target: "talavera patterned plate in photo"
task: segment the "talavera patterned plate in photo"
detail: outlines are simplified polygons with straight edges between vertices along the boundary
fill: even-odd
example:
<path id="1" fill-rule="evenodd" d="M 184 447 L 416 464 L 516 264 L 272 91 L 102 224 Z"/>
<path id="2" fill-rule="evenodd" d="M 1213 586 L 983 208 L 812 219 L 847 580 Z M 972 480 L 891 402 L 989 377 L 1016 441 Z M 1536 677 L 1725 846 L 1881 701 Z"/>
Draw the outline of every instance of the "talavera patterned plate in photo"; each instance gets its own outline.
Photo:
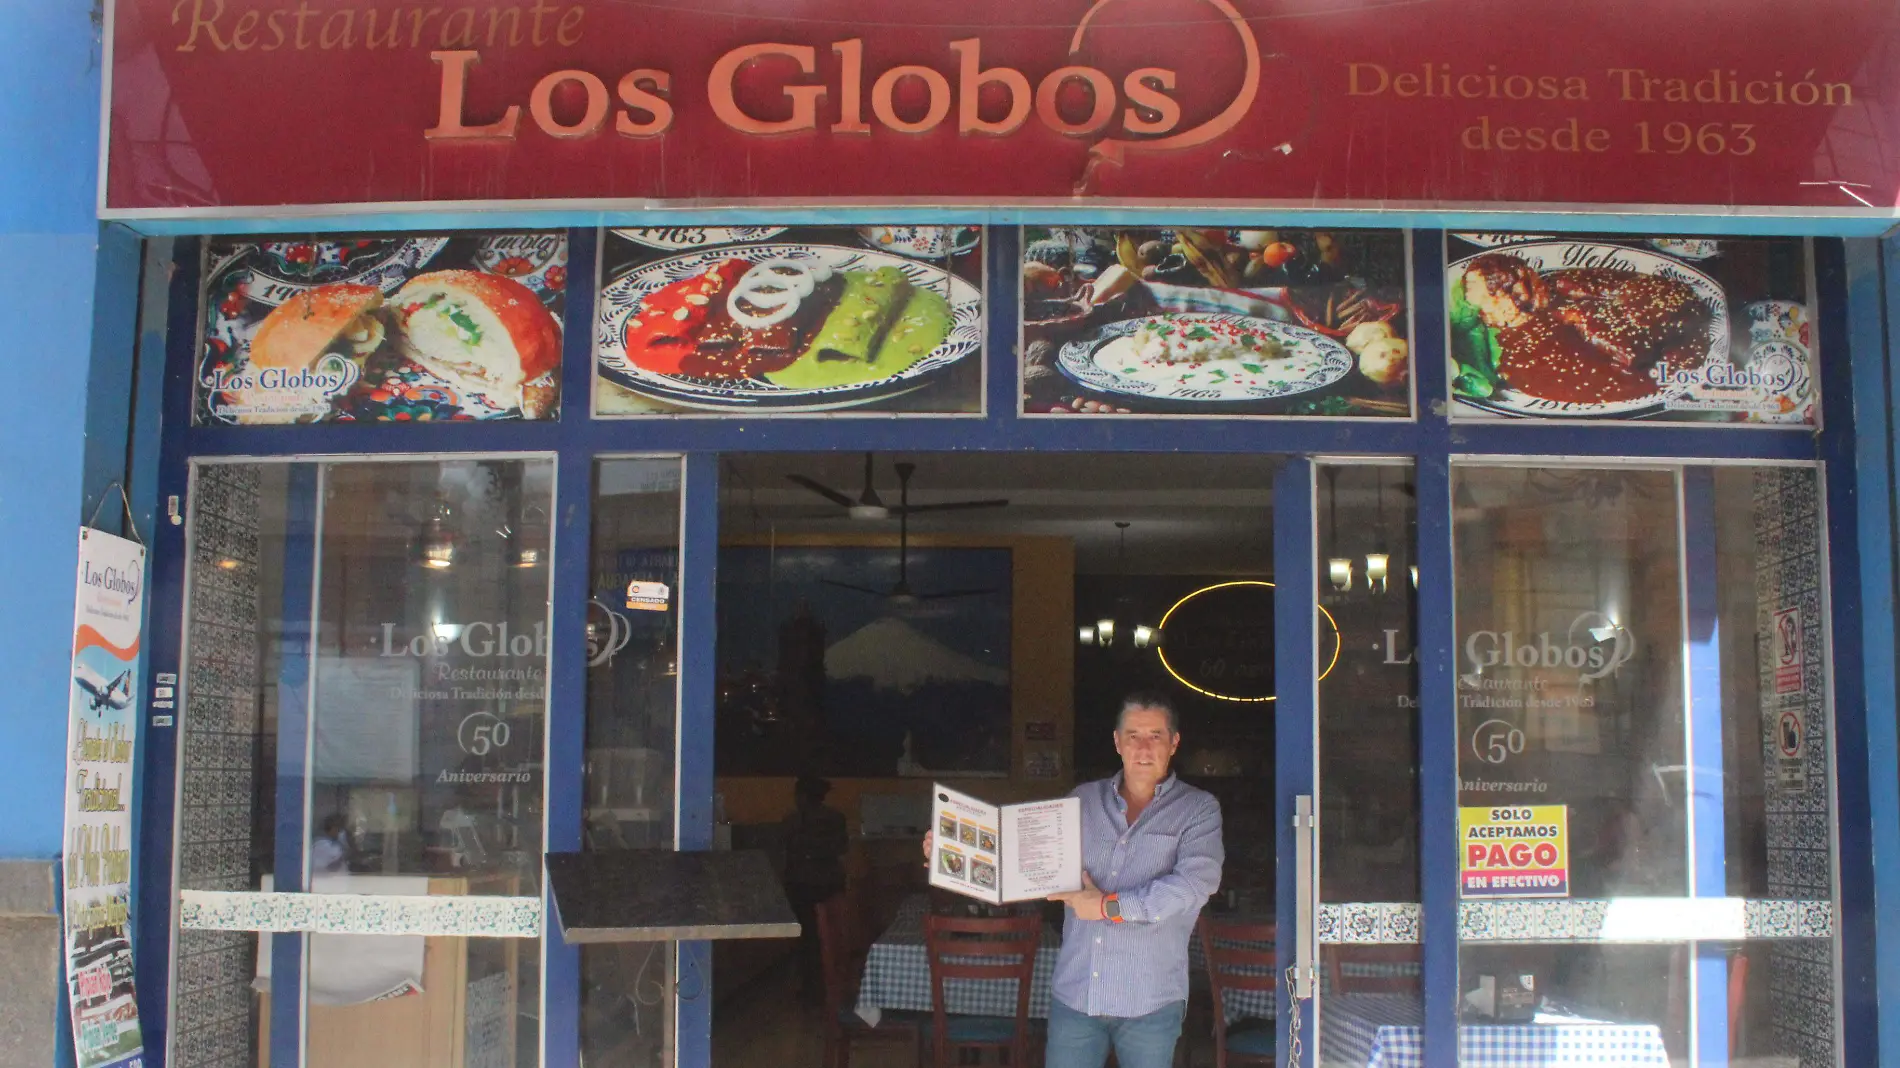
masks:
<path id="1" fill-rule="evenodd" d="M 752 244 L 686 254 L 643 265 L 603 286 L 596 322 L 596 355 L 601 376 L 634 392 L 672 405 L 709 410 L 818 411 L 850 407 L 916 390 L 963 358 L 981 355 L 983 340 L 983 305 L 979 288 L 933 264 L 889 253 L 827 245 Z M 789 389 L 760 380 L 714 380 L 659 373 L 635 365 L 625 353 L 626 325 L 648 295 L 675 282 L 701 274 L 732 258 L 758 263 L 775 257 L 813 260 L 836 272 L 896 267 L 913 286 L 945 296 L 951 308 L 951 329 L 945 341 L 919 362 L 887 379 L 810 389 Z"/>
<path id="2" fill-rule="evenodd" d="M 761 241 L 782 233 L 788 227 L 778 226 L 742 226 L 738 227 L 685 227 L 626 229 L 614 229 L 613 233 L 644 246 L 669 251 L 682 251 L 731 244 Z"/>

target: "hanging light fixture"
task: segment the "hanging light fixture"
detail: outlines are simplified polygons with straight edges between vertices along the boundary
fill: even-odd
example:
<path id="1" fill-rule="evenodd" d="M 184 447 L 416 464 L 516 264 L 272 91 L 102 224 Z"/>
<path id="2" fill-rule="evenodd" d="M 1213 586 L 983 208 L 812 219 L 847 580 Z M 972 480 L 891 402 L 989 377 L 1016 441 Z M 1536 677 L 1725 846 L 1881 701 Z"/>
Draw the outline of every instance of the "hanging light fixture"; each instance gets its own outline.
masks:
<path id="1" fill-rule="evenodd" d="M 1328 559 L 1328 580 L 1338 592 L 1348 592 L 1352 586 L 1353 564 L 1347 557 L 1333 556 Z M 1337 549 L 1337 508 L 1338 492 L 1337 487 L 1338 467 L 1328 467 L 1326 471 L 1329 487 L 1329 531 L 1327 544 Z"/>
<path id="2" fill-rule="evenodd" d="M 1078 640 L 1081 645 L 1102 648 L 1114 647 L 1120 627 L 1116 615 L 1134 615 L 1126 587 L 1126 533 L 1131 524 L 1126 521 L 1115 521 L 1119 536 L 1118 555 L 1118 572 L 1124 584 L 1123 592 L 1116 600 L 1115 614 L 1101 617 L 1091 624 L 1078 625 Z M 1136 649 L 1154 648 L 1160 644 L 1160 629 L 1135 622 L 1131 626 L 1130 636 L 1132 647 Z"/>
<path id="3" fill-rule="evenodd" d="M 1384 550 L 1385 530 L 1383 512 L 1383 469 L 1375 467 L 1375 500 L 1377 512 L 1375 531 L 1377 549 L 1366 555 L 1365 562 L 1368 590 L 1383 593 L 1388 589 L 1387 581 L 1391 555 Z"/>
<path id="4" fill-rule="evenodd" d="M 1381 593 L 1386 592 L 1389 563 L 1389 555 L 1382 552 L 1368 554 L 1365 559 L 1368 589 Z"/>
<path id="5" fill-rule="evenodd" d="M 435 512 L 428 521 L 420 547 L 419 556 L 423 566 L 435 569 L 446 569 L 453 566 L 456 550 L 456 541 L 452 530 L 446 520 L 452 514 L 449 505 L 444 501 L 438 500 Z"/>

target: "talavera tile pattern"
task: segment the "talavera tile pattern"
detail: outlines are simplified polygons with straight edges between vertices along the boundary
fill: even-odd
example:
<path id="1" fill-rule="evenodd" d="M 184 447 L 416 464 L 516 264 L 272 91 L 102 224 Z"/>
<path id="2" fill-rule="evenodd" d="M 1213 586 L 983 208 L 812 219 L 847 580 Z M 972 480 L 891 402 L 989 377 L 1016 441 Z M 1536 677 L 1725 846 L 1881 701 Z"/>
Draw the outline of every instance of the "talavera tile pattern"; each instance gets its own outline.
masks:
<path id="1" fill-rule="evenodd" d="M 259 932 L 302 932 L 344 934 L 537 938 L 541 935 L 543 909 L 540 897 L 358 895 L 354 894 L 223 892 L 183 890 L 180 896 L 180 927 L 186 929 Z"/>
<path id="2" fill-rule="evenodd" d="M 1767 870 L 1770 893 L 1778 898 L 1832 900 L 1830 735 L 1818 478 L 1807 468 L 1765 468 L 1754 473 L 1753 498 L 1757 560 L 1756 591 L 1763 757 L 1766 770 Z M 1834 1063 L 1833 946 L 1829 943 L 1783 943 L 1770 947 L 1767 958 L 1773 1031 L 1781 1054 L 1799 1057 L 1801 1068 L 1817 1068 Z M 1796 692 L 1777 694 L 1774 640 L 1777 610 L 1799 607 L 1803 658 L 1801 684 Z M 1798 788 L 1778 779 L 1778 728 L 1783 712 L 1796 712 L 1802 721 L 1804 775 Z"/>
<path id="3" fill-rule="evenodd" d="M 255 832 L 272 817 L 256 810 L 253 770 L 265 758 L 257 749 L 259 650 L 258 588 L 260 553 L 258 468 L 247 464 L 200 465 L 193 488 L 188 646 L 179 713 L 179 825 L 176 845 L 179 887 L 212 891 L 251 890 L 254 850 L 270 848 Z M 180 930 L 175 957 L 171 1063 L 183 1068 L 254 1068 L 256 1032 L 252 1014 L 256 937 L 242 933 Z"/>
<path id="4" fill-rule="evenodd" d="M 1415 944 L 1421 940 L 1422 908 L 1418 903 L 1393 902 L 1357 902 L 1349 903 L 1322 904 L 1319 908 L 1319 941 L 1323 944 Z"/>
<path id="5" fill-rule="evenodd" d="M 1720 941 L 1761 940 L 1828 940 L 1834 933 L 1833 904 L 1825 900 L 1655 899 L 1671 913 L 1662 922 L 1645 925 L 1613 921 L 1612 907 L 1641 911 L 1652 899 L 1597 900 L 1564 899 L 1543 901 L 1461 901 L 1459 941 L 1471 943 L 1546 942 L 1639 942 L 1678 943 L 1693 939 Z M 1324 903 L 1319 910 L 1319 941 L 1323 944 L 1416 944 L 1422 939 L 1422 912 L 1419 904 L 1399 902 Z"/>

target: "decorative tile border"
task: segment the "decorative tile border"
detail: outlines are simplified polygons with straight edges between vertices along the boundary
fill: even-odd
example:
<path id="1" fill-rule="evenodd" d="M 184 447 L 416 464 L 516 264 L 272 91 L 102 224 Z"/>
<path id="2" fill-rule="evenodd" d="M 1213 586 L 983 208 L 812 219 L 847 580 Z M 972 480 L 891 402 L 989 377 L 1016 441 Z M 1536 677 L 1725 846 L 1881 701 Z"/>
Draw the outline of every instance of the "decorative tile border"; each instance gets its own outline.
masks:
<path id="1" fill-rule="evenodd" d="M 1460 939 L 1464 942 L 1681 943 L 1692 941 L 1733 941 L 1779 939 L 1825 939 L 1833 937 L 1832 903 L 1821 901 L 1751 900 L 1736 898 L 1655 898 L 1633 897 L 1605 900 L 1472 901 L 1460 903 Z"/>
<path id="2" fill-rule="evenodd" d="M 1466 943 L 1677 943 L 1696 941 L 1831 939 L 1834 933 L 1832 904 L 1826 901 L 1766 900 L 1731 898 L 1620 898 L 1609 900 L 1466 901 L 1460 904 L 1460 941 Z M 1319 941 L 1323 944 L 1414 944 L 1420 941 L 1423 915 L 1419 904 L 1396 902 L 1322 904 L 1319 910 Z"/>
<path id="3" fill-rule="evenodd" d="M 1319 908 L 1319 943 L 1324 944 L 1417 944 L 1420 940 L 1422 909 L 1419 904 L 1399 902 L 1361 902 L 1353 903 L 1322 904 Z"/>
<path id="4" fill-rule="evenodd" d="M 355 894 L 335 894 L 180 890 L 180 921 L 182 929 L 266 932 L 302 932 L 348 934 L 539 938 L 542 932 L 543 907 L 541 898 L 476 896 L 374 896 Z"/>

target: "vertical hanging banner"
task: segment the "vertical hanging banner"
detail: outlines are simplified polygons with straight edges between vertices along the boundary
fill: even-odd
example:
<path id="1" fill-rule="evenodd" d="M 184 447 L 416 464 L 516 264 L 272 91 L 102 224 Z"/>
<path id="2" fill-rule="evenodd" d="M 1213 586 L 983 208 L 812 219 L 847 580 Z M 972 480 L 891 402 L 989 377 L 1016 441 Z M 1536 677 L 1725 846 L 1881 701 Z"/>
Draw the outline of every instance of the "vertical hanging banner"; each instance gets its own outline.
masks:
<path id="1" fill-rule="evenodd" d="M 131 823 L 129 805 L 133 775 L 145 550 L 139 543 L 83 527 L 80 532 L 69 714 L 63 877 L 63 930 L 77 1068 L 113 1068 L 142 1065 L 142 1037 L 135 996 L 129 927 Z"/>

